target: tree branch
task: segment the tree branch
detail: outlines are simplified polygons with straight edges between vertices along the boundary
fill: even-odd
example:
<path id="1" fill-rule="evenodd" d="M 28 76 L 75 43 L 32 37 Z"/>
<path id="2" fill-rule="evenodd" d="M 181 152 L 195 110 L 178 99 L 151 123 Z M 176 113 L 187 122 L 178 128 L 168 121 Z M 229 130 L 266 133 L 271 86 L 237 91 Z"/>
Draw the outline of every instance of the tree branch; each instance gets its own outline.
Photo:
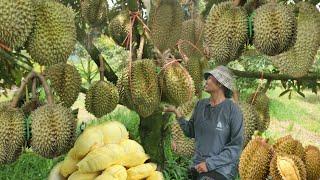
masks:
<path id="1" fill-rule="evenodd" d="M 44 89 L 45 93 L 47 97 L 47 103 L 50 104 L 50 105 L 54 103 L 54 100 L 52 92 L 44 76 L 39 74 L 36 74 L 36 75 L 39 79 Z"/>
<path id="2" fill-rule="evenodd" d="M 11 107 L 15 108 L 17 106 L 19 99 L 23 93 L 24 91 L 24 89 L 28 82 L 36 76 L 36 73 L 33 71 L 29 73 L 21 82 L 21 84 L 18 90 L 15 94 L 13 98 L 12 99 L 11 103 Z"/>
<path id="3" fill-rule="evenodd" d="M 302 77 L 294 77 L 289 75 L 279 74 L 267 73 L 263 73 L 263 77 L 262 76 L 262 72 L 257 72 L 241 71 L 233 69 L 230 70 L 234 73 L 234 75 L 241 77 L 258 79 L 262 78 L 262 79 L 275 80 L 290 80 L 288 79 L 295 80 L 309 80 L 320 79 L 320 74 L 309 74 Z"/>

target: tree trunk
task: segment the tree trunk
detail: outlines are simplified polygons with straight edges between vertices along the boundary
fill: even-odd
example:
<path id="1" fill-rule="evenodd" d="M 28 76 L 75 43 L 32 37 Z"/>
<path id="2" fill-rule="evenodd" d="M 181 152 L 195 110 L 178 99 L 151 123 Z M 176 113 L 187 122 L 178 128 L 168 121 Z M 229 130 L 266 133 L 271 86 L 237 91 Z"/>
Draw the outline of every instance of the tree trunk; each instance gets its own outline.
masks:
<path id="1" fill-rule="evenodd" d="M 169 120 L 170 114 L 166 113 L 162 116 L 162 112 L 156 112 L 150 116 L 146 118 L 140 117 L 140 121 L 139 134 L 140 132 L 141 143 L 145 150 L 147 154 L 151 157 L 151 161 L 157 164 L 160 169 L 164 169 L 165 158 L 165 154 L 164 150 L 165 146 L 165 140 L 167 136 L 167 132 L 166 125 L 167 125 Z"/>

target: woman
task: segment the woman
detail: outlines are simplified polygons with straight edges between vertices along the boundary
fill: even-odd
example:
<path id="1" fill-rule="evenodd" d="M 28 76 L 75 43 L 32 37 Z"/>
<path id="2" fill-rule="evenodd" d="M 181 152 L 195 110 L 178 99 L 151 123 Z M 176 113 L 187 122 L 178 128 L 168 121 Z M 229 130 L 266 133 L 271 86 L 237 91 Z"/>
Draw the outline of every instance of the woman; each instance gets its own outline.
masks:
<path id="1" fill-rule="evenodd" d="M 172 112 L 176 114 L 176 117 L 182 129 L 187 137 L 195 138 L 195 153 L 193 159 L 193 164 L 191 169 L 193 173 L 193 179 L 205 179 L 224 180 L 234 179 L 237 173 L 237 168 L 243 144 L 243 116 L 239 108 L 231 99 L 234 84 L 232 74 L 228 68 L 224 66 L 219 66 L 211 71 L 204 74 L 204 77 L 206 81 L 205 87 L 205 91 L 209 93 L 212 97 L 198 101 L 196 105 L 190 120 L 186 121 L 179 111 L 175 107 L 171 106 L 164 109 L 165 112 Z"/>

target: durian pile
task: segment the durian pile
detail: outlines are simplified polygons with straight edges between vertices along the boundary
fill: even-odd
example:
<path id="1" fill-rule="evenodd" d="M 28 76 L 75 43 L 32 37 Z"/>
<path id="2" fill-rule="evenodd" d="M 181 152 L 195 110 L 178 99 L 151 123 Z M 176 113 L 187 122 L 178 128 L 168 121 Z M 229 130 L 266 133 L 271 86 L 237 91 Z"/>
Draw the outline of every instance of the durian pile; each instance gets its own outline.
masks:
<path id="1" fill-rule="evenodd" d="M 320 179 L 320 151 L 318 147 L 313 146 L 309 145 L 305 147 L 298 141 L 292 138 L 293 137 L 289 135 L 280 138 L 272 145 L 267 142 L 267 140 L 260 137 L 256 137 L 250 141 L 246 147 L 241 154 L 239 168 L 240 178 L 245 180 L 260 179 L 272 178 L 274 180 L 279 180 L 283 179 L 288 180 L 316 180 Z"/>
<path id="2" fill-rule="evenodd" d="M 116 121 L 109 121 L 98 125 L 87 127 L 76 141 L 72 149 L 68 153 L 64 160 L 55 166 L 50 174 L 49 180 L 52 180 L 57 177 L 61 179 L 76 180 L 80 179 L 93 180 L 138 180 L 142 179 L 151 180 L 164 180 L 162 172 L 156 171 L 157 165 L 146 161 L 150 158 L 145 152 L 142 146 L 135 141 L 129 139 L 127 131 L 123 124 Z"/>

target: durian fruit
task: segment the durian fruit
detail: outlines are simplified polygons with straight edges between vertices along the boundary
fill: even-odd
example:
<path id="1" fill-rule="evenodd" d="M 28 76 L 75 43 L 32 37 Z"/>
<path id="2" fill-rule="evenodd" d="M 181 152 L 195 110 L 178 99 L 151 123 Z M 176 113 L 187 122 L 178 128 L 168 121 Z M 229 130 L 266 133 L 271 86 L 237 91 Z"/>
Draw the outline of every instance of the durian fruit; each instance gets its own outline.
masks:
<path id="1" fill-rule="evenodd" d="M 176 121 L 172 123 L 171 128 L 172 141 L 174 142 L 175 146 L 175 147 L 174 151 L 177 155 L 190 157 L 193 156 L 193 155 L 195 151 L 195 140 L 190 138 L 186 137 L 177 121 Z"/>
<path id="2" fill-rule="evenodd" d="M 203 46 L 204 28 L 204 24 L 200 18 L 194 18 L 196 19 L 191 19 L 187 20 L 182 23 L 182 27 L 183 31 L 182 32 L 181 39 L 185 41 L 181 44 L 181 50 L 183 54 L 184 55 L 185 55 L 189 58 L 193 56 L 199 56 L 201 59 L 202 53 L 204 50 Z"/>
<path id="3" fill-rule="evenodd" d="M 0 3 L 0 43 L 5 45 L 11 48 L 17 48 L 23 46 L 32 30 L 33 25 L 35 18 L 34 10 L 34 6 L 32 0 L 1 0 Z"/>
<path id="4" fill-rule="evenodd" d="M 261 122 L 259 115 L 256 110 L 253 106 L 247 103 L 243 102 L 242 101 L 239 105 L 240 108 L 243 115 L 244 125 L 244 147 L 245 147 L 247 143 L 251 140 L 251 138 L 254 133 L 258 128 L 259 122 Z"/>
<path id="5" fill-rule="evenodd" d="M 272 146 L 267 143 L 261 138 L 256 138 L 252 140 L 251 140 L 245 148 L 242 153 L 240 159 L 239 167 L 239 171 L 241 179 L 245 180 L 260 179 L 266 179 L 268 175 L 269 169 L 269 164 L 273 155 Z"/>
<path id="6" fill-rule="evenodd" d="M 71 107 L 77 99 L 80 92 L 81 82 L 81 78 L 80 74 L 77 69 L 73 66 L 68 64 L 63 63 L 59 63 L 52 66 L 48 69 L 47 68 L 46 74 L 51 83 L 51 87 L 53 87 L 54 91 L 56 91 L 58 96 L 60 97 L 60 100 L 65 107 Z"/>
<path id="7" fill-rule="evenodd" d="M 131 66 L 131 70 L 129 70 L 129 67 L 124 69 L 120 78 L 119 78 L 117 86 L 118 86 L 120 97 L 120 103 L 126 106 L 130 109 L 135 111 L 143 117 L 147 117 L 151 115 L 156 109 L 159 105 L 160 101 L 160 92 L 157 79 L 156 67 L 152 60 L 145 59 L 143 60 L 138 60 L 133 62 Z M 131 76 L 128 74 L 131 73 Z"/>
<path id="8" fill-rule="evenodd" d="M 307 179 L 310 180 L 316 180 L 320 179 L 320 152 L 319 148 L 310 145 L 305 148 L 305 165 L 307 173 Z"/>
<path id="9" fill-rule="evenodd" d="M 126 46 L 126 45 L 125 41 L 130 31 L 130 16 L 128 11 L 122 11 L 110 21 L 110 23 L 108 27 L 109 32 L 112 38 L 118 45 L 122 46 Z"/>
<path id="10" fill-rule="evenodd" d="M 150 34 L 153 44 L 162 52 L 163 52 L 169 49 L 173 49 L 180 38 L 182 30 L 183 15 L 183 11 L 179 4 L 176 0 L 160 0 L 159 4 L 155 5 L 151 7 L 148 25 L 151 31 Z"/>
<path id="11" fill-rule="evenodd" d="M 76 121 L 70 109 L 66 108 L 59 104 L 48 104 L 39 108 L 31 113 L 31 121 L 32 119 L 31 128 L 32 137 L 31 140 L 31 147 L 33 151 L 42 156 L 48 158 L 53 158 L 61 155 L 69 151 L 73 145 L 75 140 L 76 132 Z"/>
<path id="12" fill-rule="evenodd" d="M 188 58 L 188 61 L 184 63 L 184 66 L 188 71 L 193 80 L 195 88 L 195 94 L 199 97 L 201 96 L 203 88 L 203 84 L 204 80 L 203 78 L 204 68 L 201 61 L 201 57 L 199 56 L 190 56 L 192 57 Z"/>
<path id="13" fill-rule="evenodd" d="M 270 165 L 270 176 L 271 174 L 273 180 L 280 180 L 284 179 L 293 180 L 306 180 L 306 171 L 305 166 L 302 160 L 298 157 L 293 155 L 281 154 L 276 154 L 273 158 Z"/>
<path id="14" fill-rule="evenodd" d="M 247 39 L 247 15 L 245 10 L 241 7 L 234 7 L 232 2 L 222 2 L 215 6 L 211 9 L 206 21 L 204 31 L 204 45 L 209 51 L 209 55 L 215 60 L 217 64 L 226 64 L 235 59 L 239 57 L 244 46 L 244 44 Z"/>
<path id="15" fill-rule="evenodd" d="M 193 82 L 192 78 L 187 70 L 178 62 L 168 62 L 163 68 L 159 76 L 159 84 L 161 88 L 162 96 L 162 100 L 169 103 L 174 105 L 179 106 L 189 101 L 194 96 L 195 92 L 194 82 Z"/>
<path id="16" fill-rule="evenodd" d="M 258 123 L 258 130 L 261 132 L 267 130 L 270 124 L 269 104 L 269 100 L 270 101 L 266 94 L 261 92 L 256 92 L 258 93 L 253 93 L 248 97 L 247 102 L 248 104 L 252 104 L 254 106 L 260 117 L 261 122 Z"/>
<path id="17" fill-rule="evenodd" d="M 298 15 L 297 24 L 297 35 L 295 45 L 289 50 L 283 53 L 278 55 L 271 58 L 272 62 L 279 70 L 281 74 L 289 75 L 295 77 L 301 77 L 307 74 L 311 67 L 314 62 L 315 57 L 320 44 L 320 17 L 319 13 L 316 8 L 312 4 L 305 2 L 296 3 L 299 11 Z"/>
<path id="18" fill-rule="evenodd" d="M 54 166 L 50 172 L 49 177 L 48 175 L 48 180 L 64 180 L 68 179 L 64 177 L 60 174 L 60 169 L 62 165 L 62 162 L 57 163 L 55 166 Z"/>
<path id="19" fill-rule="evenodd" d="M 9 103 L 7 102 L 4 102 L 0 103 L 0 137 L 0 164 L 9 164 L 17 160 L 22 151 L 22 147 L 24 146 L 25 140 L 25 124 L 23 112 L 21 110 L 10 107 Z"/>
<path id="20" fill-rule="evenodd" d="M 153 163 L 147 163 L 135 167 L 129 168 L 127 171 L 128 177 L 127 179 L 129 180 L 144 179 L 148 177 L 153 173 L 156 171 L 157 165 Z"/>
<path id="21" fill-rule="evenodd" d="M 94 179 L 100 175 L 100 172 L 95 172 L 85 173 L 78 171 L 74 172 L 73 175 L 72 173 L 68 179 L 69 180 L 90 180 Z"/>
<path id="22" fill-rule="evenodd" d="M 286 136 L 279 138 L 273 146 L 276 153 L 281 153 L 290 155 L 294 155 L 298 156 L 301 160 L 304 160 L 305 154 L 304 149 L 301 143 L 297 140 L 293 139 L 291 135 L 287 135 L 289 136 Z"/>
<path id="23" fill-rule="evenodd" d="M 254 39 L 253 43 L 257 50 L 267 55 L 273 56 L 281 53 L 287 50 L 292 47 L 295 41 L 296 33 L 296 20 L 294 12 L 287 6 L 277 3 L 268 3 L 263 5 L 255 11 L 256 13 L 253 20 L 254 32 Z"/>
<path id="24" fill-rule="evenodd" d="M 186 116 L 190 115 L 193 111 L 198 100 L 198 98 L 194 97 L 192 99 L 178 107 L 177 110 L 182 113 L 182 115 Z"/>
<path id="25" fill-rule="evenodd" d="M 119 101 L 119 95 L 117 87 L 115 85 L 108 81 L 98 81 L 93 84 L 88 90 L 85 100 L 85 106 L 86 110 L 94 115 L 99 118 L 113 111 L 116 107 Z"/>
<path id="26" fill-rule="evenodd" d="M 103 0 L 82 0 L 81 2 L 80 0 L 81 9 L 81 13 L 84 19 L 89 25 L 94 26 L 99 25 L 105 21 L 106 20 L 108 5 L 107 1 Z"/>
<path id="27" fill-rule="evenodd" d="M 61 62 L 66 62 L 69 56 L 73 52 L 76 41 L 76 31 L 74 19 L 74 14 L 71 9 L 64 6 L 64 5 L 54 1 L 38 1 L 35 5 L 36 22 L 34 26 L 33 31 L 29 37 L 26 48 L 33 60 L 41 65 L 49 66 Z"/>
<path id="28" fill-rule="evenodd" d="M 158 171 L 154 171 L 146 180 L 164 180 L 164 177 L 162 173 Z"/>

